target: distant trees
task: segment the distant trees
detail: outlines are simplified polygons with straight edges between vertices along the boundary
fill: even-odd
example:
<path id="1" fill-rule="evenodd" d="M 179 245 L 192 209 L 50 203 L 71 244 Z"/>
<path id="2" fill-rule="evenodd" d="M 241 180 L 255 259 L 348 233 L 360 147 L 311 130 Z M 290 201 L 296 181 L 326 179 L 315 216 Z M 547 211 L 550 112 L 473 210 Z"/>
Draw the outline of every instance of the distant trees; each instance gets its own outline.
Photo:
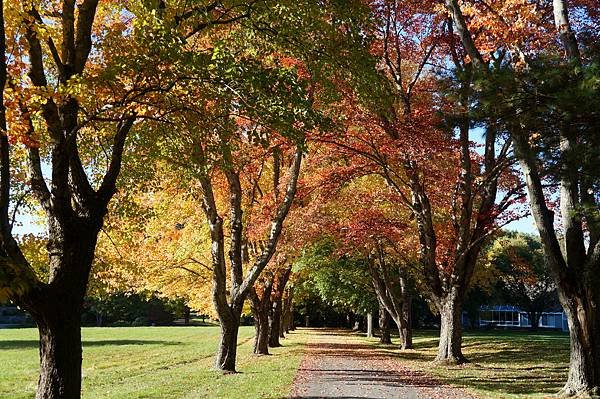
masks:
<path id="1" fill-rule="evenodd" d="M 394 321 L 398 329 L 401 345 L 401 349 L 412 349 L 413 345 L 412 328 L 412 315 L 411 311 L 412 301 L 412 292 L 413 286 L 410 275 L 410 264 L 404 261 L 399 261 L 397 257 L 389 256 L 382 245 L 376 245 L 373 253 L 368 255 L 367 262 L 368 269 L 371 276 L 373 285 L 380 305 Z M 385 326 L 385 316 L 384 317 L 383 323 Z"/>
<path id="2" fill-rule="evenodd" d="M 254 354 L 268 354 L 268 347 L 281 347 L 279 339 L 283 337 L 286 327 L 287 315 L 283 314 L 288 312 L 286 300 L 290 300 L 283 295 L 286 293 L 286 286 L 290 278 L 292 270 L 292 263 L 286 261 L 285 257 L 281 260 L 275 260 L 270 269 L 265 271 L 261 277 L 256 281 L 249 295 L 250 304 L 255 323 L 256 332 Z M 288 298 L 290 294 L 288 290 Z"/>
<path id="3" fill-rule="evenodd" d="M 552 310 L 558 303 L 558 298 L 556 294 L 556 287 L 545 258 L 540 241 L 533 236 L 517 233 L 499 237 L 493 243 L 485 255 L 485 261 L 490 263 L 497 270 L 500 289 L 506 302 L 514 305 L 527 312 L 532 331 L 538 329 L 541 313 Z"/>
<path id="4" fill-rule="evenodd" d="M 328 305 L 339 312 L 361 314 L 372 312 L 377 309 L 377 299 L 366 267 L 365 260 L 358 257 L 343 255 L 339 252 L 339 244 L 327 237 L 322 237 L 322 239 L 307 247 L 302 255 L 295 263 L 295 267 L 300 275 L 300 285 L 299 290 L 310 293 L 316 294 Z"/>

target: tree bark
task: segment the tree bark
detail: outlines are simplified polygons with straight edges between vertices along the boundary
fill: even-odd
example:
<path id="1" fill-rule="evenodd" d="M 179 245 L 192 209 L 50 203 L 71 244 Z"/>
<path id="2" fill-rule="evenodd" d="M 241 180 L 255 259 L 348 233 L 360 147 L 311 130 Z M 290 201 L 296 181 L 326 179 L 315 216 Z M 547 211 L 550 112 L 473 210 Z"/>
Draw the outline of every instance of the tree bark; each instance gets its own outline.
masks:
<path id="1" fill-rule="evenodd" d="M 272 305 L 272 309 L 270 313 L 269 326 L 269 346 L 273 347 L 277 347 L 281 346 L 279 338 L 285 338 L 284 333 L 284 322 L 283 318 L 284 314 L 284 305 L 285 307 L 284 298 L 285 288 L 289 280 L 291 273 L 292 266 L 290 264 L 281 269 L 278 270 L 274 278 L 273 286 Z"/>
<path id="2" fill-rule="evenodd" d="M 282 315 L 280 327 L 280 338 L 285 338 L 285 334 L 289 332 L 288 327 L 288 313 L 289 313 L 288 309 L 288 305 L 286 300 L 283 301 Z"/>
<path id="3" fill-rule="evenodd" d="M 38 326 L 39 338 L 40 373 L 36 395 L 37 399 L 75 399 L 80 397 L 82 352 L 81 341 L 81 317 L 83 310 L 83 304 L 97 240 L 97 234 L 102 223 L 102 218 L 70 223 L 55 221 L 49 227 L 49 235 L 50 269 L 49 284 L 40 285 L 23 295 L 13 298 L 15 302 L 28 311 Z"/>
<path id="4" fill-rule="evenodd" d="M 279 338 L 285 338 L 285 324 L 286 326 L 285 319 L 285 303 L 286 302 L 282 301 L 282 311 L 280 319 L 279 332 Z"/>
<path id="5" fill-rule="evenodd" d="M 288 291 L 287 298 L 286 300 L 288 304 L 288 310 L 286 324 L 286 333 L 289 333 L 289 331 L 294 331 L 295 329 L 294 316 L 294 306 L 293 302 L 294 294 L 294 287 L 291 287 Z"/>
<path id="6" fill-rule="evenodd" d="M 263 291 L 260 298 L 258 295 L 255 288 L 252 289 L 249 294 L 251 309 L 254 318 L 255 332 L 254 354 L 261 355 L 268 355 L 269 331 L 269 312 L 271 304 L 272 276 L 266 280 L 263 286 Z"/>
<path id="7" fill-rule="evenodd" d="M 231 313 L 231 317 L 220 319 L 220 341 L 216 359 L 215 368 L 226 372 L 235 373 L 236 369 L 237 341 L 241 315 L 241 310 L 232 309 Z"/>
<path id="8" fill-rule="evenodd" d="M 392 344 L 391 337 L 389 326 L 389 322 L 390 316 L 386 309 L 380 303 L 379 312 L 379 318 L 380 340 L 380 344 Z"/>
<path id="9" fill-rule="evenodd" d="M 527 313 L 530 321 L 531 327 L 530 325 L 530 330 L 534 332 L 538 330 L 540 318 L 540 312 L 534 311 L 532 311 Z"/>
<path id="10" fill-rule="evenodd" d="M 261 355 L 269 355 L 268 347 L 269 341 L 268 314 L 263 311 L 259 311 L 253 314 L 255 319 L 255 328 L 256 332 L 254 348 L 254 354 Z"/>
<path id="11" fill-rule="evenodd" d="M 74 309 L 65 309 L 62 304 L 54 303 L 49 307 L 49 313 L 41 317 L 36 317 L 38 325 L 39 339 L 40 372 L 36 394 L 36 399 L 75 399 L 80 398 L 81 384 L 81 373 L 82 353 L 80 323 L 81 311 Z"/>
<path id="12" fill-rule="evenodd" d="M 293 298 L 293 289 L 287 290 L 287 294 L 284 299 L 284 303 L 281 329 L 282 329 L 281 337 L 290 332 L 293 318 L 292 302 Z"/>
<path id="13" fill-rule="evenodd" d="M 438 362 L 457 364 L 461 364 L 467 362 L 466 358 L 462 355 L 462 328 L 461 321 L 462 305 L 457 293 L 453 291 L 439 302 L 438 308 L 441 318 L 441 323 L 440 338 L 436 360 Z"/>
<path id="14" fill-rule="evenodd" d="M 280 298 L 276 298 L 273 302 L 272 310 L 269 317 L 269 347 L 280 347 L 281 345 L 279 338 L 280 338 L 281 323 L 282 311 L 282 302 Z"/>
<path id="15" fill-rule="evenodd" d="M 600 321 L 594 300 L 589 300 L 587 295 L 568 298 L 561 294 L 561 300 L 569 323 L 570 339 L 570 364 L 568 378 L 566 383 L 559 393 L 559 396 L 578 396 L 600 397 Z"/>
<path id="16" fill-rule="evenodd" d="M 401 307 L 403 312 L 398 316 L 401 321 L 399 329 L 401 341 L 401 349 L 404 350 L 413 348 L 412 320 L 412 314 L 411 307 L 412 299 L 407 295 L 403 295 L 403 299 Z"/>

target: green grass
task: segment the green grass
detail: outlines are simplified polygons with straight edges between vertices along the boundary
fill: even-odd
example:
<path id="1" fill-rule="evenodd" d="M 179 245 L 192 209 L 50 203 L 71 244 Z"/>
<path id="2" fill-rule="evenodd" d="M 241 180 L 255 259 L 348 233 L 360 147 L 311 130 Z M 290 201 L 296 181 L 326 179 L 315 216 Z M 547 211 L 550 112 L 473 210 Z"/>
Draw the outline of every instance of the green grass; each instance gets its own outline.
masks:
<path id="1" fill-rule="evenodd" d="M 215 327 L 138 327 L 134 328 L 83 328 L 83 398 L 275 398 L 286 397 L 301 360 L 303 348 L 307 336 L 299 333 L 292 333 L 282 342 L 285 347 L 271 349 L 272 356 L 256 356 L 252 354 L 254 327 L 242 327 L 240 331 L 238 353 L 238 374 L 224 375 L 211 369 L 218 340 L 219 329 Z M 34 398 L 38 368 L 37 329 L 15 329 L 11 330 L 0 330 L 0 398 Z"/>
<path id="2" fill-rule="evenodd" d="M 239 339 L 238 374 L 227 375 L 211 370 L 219 334 L 218 327 L 138 327 L 134 328 L 84 328 L 83 398 L 281 398 L 286 397 L 301 360 L 304 345 L 311 336 L 306 332 L 293 332 L 283 341 L 284 347 L 271 349 L 272 356 L 257 357 L 251 354 L 254 328 L 242 326 Z M 566 379 L 569 355 L 568 335 L 561 333 L 539 333 L 490 331 L 464 333 L 464 353 L 471 362 L 460 366 L 446 366 L 432 363 L 436 353 L 437 331 L 415 331 L 415 349 L 401 352 L 394 346 L 379 346 L 373 338 L 369 342 L 415 370 L 423 370 L 445 383 L 466 388 L 483 398 L 536 398 L 547 397 L 557 392 Z M 37 331 L 33 329 L 0 330 L 0 398 L 33 398 L 38 371 Z"/>
<path id="3" fill-rule="evenodd" d="M 432 363 L 437 353 L 438 334 L 433 331 L 415 331 L 415 349 L 402 352 L 390 346 L 385 346 L 386 350 L 415 370 L 424 370 L 444 383 L 465 388 L 483 398 L 537 398 L 548 397 L 558 392 L 566 380 L 568 371 L 569 351 L 569 339 L 567 334 L 556 332 L 543 332 L 533 333 L 517 331 L 495 331 L 465 332 L 463 343 L 463 353 L 471 362 L 463 365 L 441 365 Z M 369 341 L 375 344 L 375 338 Z"/>

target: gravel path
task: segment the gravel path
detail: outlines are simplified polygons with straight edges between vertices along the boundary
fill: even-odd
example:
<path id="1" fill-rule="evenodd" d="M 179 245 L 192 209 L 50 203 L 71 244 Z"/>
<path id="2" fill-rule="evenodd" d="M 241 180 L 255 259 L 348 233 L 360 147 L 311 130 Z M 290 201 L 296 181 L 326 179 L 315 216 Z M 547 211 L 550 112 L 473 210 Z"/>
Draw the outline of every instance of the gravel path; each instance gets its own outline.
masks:
<path id="1" fill-rule="evenodd" d="M 365 398 L 373 399 L 398 398 L 414 399 L 429 398 L 476 398 L 460 389 L 443 385 L 422 371 L 416 371 L 405 368 L 397 358 L 395 359 L 389 354 L 370 345 L 366 345 L 362 339 L 347 332 L 338 330 L 309 330 L 312 337 L 307 346 L 307 350 L 293 385 L 289 399 L 342 398 L 346 399 Z"/>

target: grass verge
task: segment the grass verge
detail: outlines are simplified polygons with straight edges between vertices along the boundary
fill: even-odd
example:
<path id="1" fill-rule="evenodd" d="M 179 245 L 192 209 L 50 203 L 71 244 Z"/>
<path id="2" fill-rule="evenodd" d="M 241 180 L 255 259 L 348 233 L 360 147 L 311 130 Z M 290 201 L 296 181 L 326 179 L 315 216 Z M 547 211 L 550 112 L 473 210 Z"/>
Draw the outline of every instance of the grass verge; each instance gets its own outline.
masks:
<path id="1" fill-rule="evenodd" d="M 211 369 L 218 342 L 219 331 L 217 327 L 125 327 L 121 328 L 86 328 L 82 329 L 83 343 L 83 398 L 281 398 L 287 395 L 301 360 L 307 335 L 292 332 L 282 343 L 284 347 L 271 349 L 272 356 L 256 356 L 252 354 L 254 327 L 244 327 L 240 329 L 238 352 L 238 374 L 224 375 Z M 0 330 L 0 398 L 34 398 L 38 369 L 38 351 L 37 330 L 33 329 Z"/>
<path id="2" fill-rule="evenodd" d="M 414 370 L 424 370 L 444 383 L 465 388 L 483 398 L 538 398 L 549 397 L 558 392 L 567 379 L 569 356 L 569 339 L 567 334 L 556 332 L 491 331 L 465 332 L 463 342 L 463 353 L 471 362 L 463 365 L 444 365 L 433 363 L 437 351 L 438 335 L 437 331 L 415 331 L 414 349 L 400 352 L 395 346 L 380 346 L 375 339 L 369 339 L 370 342 L 385 350 Z"/>

